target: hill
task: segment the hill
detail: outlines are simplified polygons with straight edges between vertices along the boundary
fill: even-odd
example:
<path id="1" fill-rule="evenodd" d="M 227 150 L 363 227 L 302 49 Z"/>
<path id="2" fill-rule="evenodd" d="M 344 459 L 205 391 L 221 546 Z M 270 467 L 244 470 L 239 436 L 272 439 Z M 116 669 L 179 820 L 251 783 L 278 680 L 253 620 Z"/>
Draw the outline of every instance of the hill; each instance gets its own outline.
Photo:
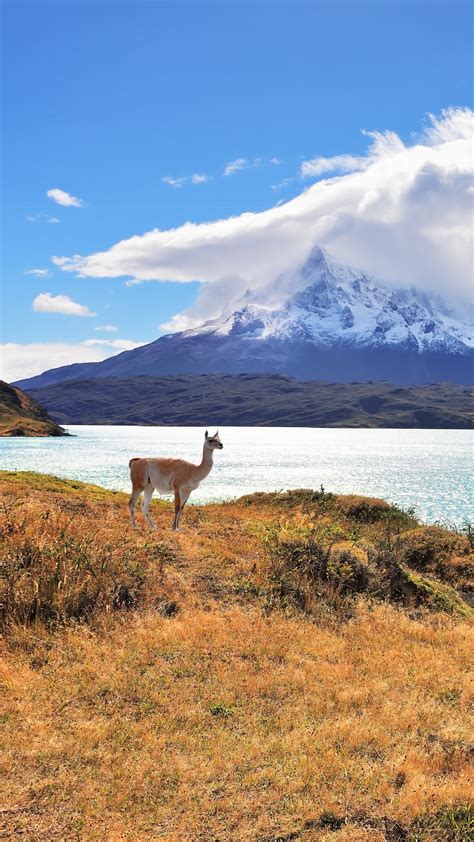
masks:
<path id="1" fill-rule="evenodd" d="M 264 373 L 289 375 L 303 380 L 326 380 L 346 383 L 356 380 L 386 380 L 392 383 L 410 385 L 438 381 L 473 384 L 473 337 L 472 312 L 466 307 L 462 316 L 453 312 L 443 300 L 414 289 L 396 289 L 353 268 L 338 264 L 322 249 L 315 246 L 305 262 L 288 275 L 284 275 L 226 305 L 219 317 L 192 329 L 162 336 L 153 342 L 96 363 L 80 363 L 51 370 L 17 383 L 28 390 L 68 380 L 113 377 L 122 379 L 139 375 L 217 374 Z"/>
<path id="2" fill-rule="evenodd" d="M 223 842 L 282 842 L 460 842 L 471 838 L 469 689 L 472 613 L 467 604 L 471 555 L 469 535 L 421 525 L 410 515 L 379 500 L 304 490 L 275 494 L 257 494 L 228 503 L 186 508 L 180 533 L 171 533 L 171 504 L 153 503 L 158 532 L 130 531 L 125 495 L 75 482 L 32 474 L 2 473 L 0 479 L 3 503 L 0 524 L 6 549 L 0 596 L 3 647 L 1 825 L 5 838 L 93 840 L 219 840 Z"/>
<path id="3" fill-rule="evenodd" d="M 45 406 L 56 421 L 63 424 L 206 425 L 210 417 L 219 426 L 270 425 L 274 426 L 343 427 L 380 427 L 471 428 L 473 415 L 473 390 L 447 383 L 418 387 L 395 387 L 385 382 L 346 384 L 300 381 L 277 375 L 207 375 L 209 376 L 139 377 L 125 379 L 101 378 L 82 381 L 70 381 L 30 391 L 31 395 Z"/>
<path id="4" fill-rule="evenodd" d="M 17 387 L 12 386 L 0 380 L 0 436 L 6 437 L 19 436 L 53 436 L 66 435 L 66 431 L 49 418 L 46 410 L 30 396 Z"/>

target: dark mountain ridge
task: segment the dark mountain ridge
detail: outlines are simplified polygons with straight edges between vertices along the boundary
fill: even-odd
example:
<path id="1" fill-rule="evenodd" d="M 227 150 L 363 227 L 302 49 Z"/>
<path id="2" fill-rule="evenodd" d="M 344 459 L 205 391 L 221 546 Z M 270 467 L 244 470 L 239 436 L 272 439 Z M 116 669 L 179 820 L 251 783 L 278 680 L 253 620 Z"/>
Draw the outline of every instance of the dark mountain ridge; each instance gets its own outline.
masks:
<path id="1" fill-rule="evenodd" d="M 472 425 L 473 390 L 446 383 L 417 387 L 396 387 L 386 382 L 339 384 L 323 382 L 299 381 L 284 376 L 247 374 L 235 376 L 229 375 L 180 376 L 155 378 L 146 376 L 125 379 L 103 378 L 70 381 L 32 390 L 31 394 L 45 405 L 54 419 L 62 424 L 122 424 L 195 426 L 212 424 L 223 426 L 390 427 L 451 428 L 469 429 Z"/>

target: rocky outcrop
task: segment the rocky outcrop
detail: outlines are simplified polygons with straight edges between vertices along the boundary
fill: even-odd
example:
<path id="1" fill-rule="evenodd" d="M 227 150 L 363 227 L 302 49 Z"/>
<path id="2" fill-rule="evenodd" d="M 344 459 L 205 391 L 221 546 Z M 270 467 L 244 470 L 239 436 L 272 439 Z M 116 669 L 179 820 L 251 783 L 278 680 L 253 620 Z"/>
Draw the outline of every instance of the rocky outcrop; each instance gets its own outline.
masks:
<path id="1" fill-rule="evenodd" d="M 6 437 L 19 436 L 54 436 L 67 435 L 66 431 L 49 417 L 45 409 L 32 398 L 18 388 L 10 385 L 4 381 L 0 381 L 0 436 Z"/>

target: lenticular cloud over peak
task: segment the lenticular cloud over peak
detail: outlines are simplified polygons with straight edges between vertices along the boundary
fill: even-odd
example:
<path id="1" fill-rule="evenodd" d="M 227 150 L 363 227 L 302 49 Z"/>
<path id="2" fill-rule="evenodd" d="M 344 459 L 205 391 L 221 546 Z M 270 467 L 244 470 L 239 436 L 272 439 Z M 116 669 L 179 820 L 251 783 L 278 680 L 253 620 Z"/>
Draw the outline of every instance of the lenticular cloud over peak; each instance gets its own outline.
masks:
<path id="1" fill-rule="evenodd" d="M 411 143 L 406 145 L 394 132 L 367 132 L 371 139 L 365 156 L 344 155 L 333 159 L 314 158 L 302 164 L 301 174 L 307 178 L 331 171 L 343 173 L 314 182 L 294 198 L 284 204 L 259 213 L 248 213 L 208 223 L 187 223 L 175 229 L 153 231 L 118 242 L 107 250 L 86 256 L 52 258 L 63 271 L 73 271 L 84 277 L 132 277 L 132 282 L 151 281 L 203 282 L 202 293 L 195 306 L 177 317 L 170 327 L 190 327 L 217 314 L 229 296 L 229 283 L 234 299 L 248 288 L 255 291 L 301 263 L 315 244 L 326 247 L 337 260 L 356 266 L 391 283 L 420 287 L 462 300 L 468 298 L 472 260 L 472 161 L 473 112 L 465 108 L 447 109 L 437 118 L 430 114 L 428 127 Z"/>

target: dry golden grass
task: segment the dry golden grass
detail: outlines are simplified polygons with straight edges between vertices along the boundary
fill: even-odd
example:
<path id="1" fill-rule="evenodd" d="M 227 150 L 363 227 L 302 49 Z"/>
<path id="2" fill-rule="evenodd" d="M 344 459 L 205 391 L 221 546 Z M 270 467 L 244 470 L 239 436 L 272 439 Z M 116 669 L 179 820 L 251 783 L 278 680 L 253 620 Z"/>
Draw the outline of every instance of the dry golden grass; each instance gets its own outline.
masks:
<path id="1" fill-rule="evenodd" d="M 381 515 L 347 513 L 348 499 L 302 493 L 185 509 L 180 534 L 170 532 L 171 505 L 155 504 L 158 533 L 130 532 L 124 496 L 42 477 L 5 476 L 0 485 L 5 506 L 2 519 L 4 578 L 10 591 L 3 646 L 1 707 L 2 739 L 0 824 L 4 838 L 38 840 L 170 840 L 367 842 L 470 840 L 473 820 L 469 813 L 469 669 L 472 639 L 470 622 L 458 613 L 432 613 L 421 607 L 410 609 L 388 603 L 389 589 L 367 595 L 316 573 L 314 547 L 325 549 L 339 571 L 353 557 L 384 580 L 378 560 L 380 552 L 393 553 L 405 531 L 418 527 L 409 517 L 377 506 Z M 298 578 L 288 561 L 288 546 L 294 555 L 312 562 Z M 301 602 L 289 598 L 297 587 Z"/>

